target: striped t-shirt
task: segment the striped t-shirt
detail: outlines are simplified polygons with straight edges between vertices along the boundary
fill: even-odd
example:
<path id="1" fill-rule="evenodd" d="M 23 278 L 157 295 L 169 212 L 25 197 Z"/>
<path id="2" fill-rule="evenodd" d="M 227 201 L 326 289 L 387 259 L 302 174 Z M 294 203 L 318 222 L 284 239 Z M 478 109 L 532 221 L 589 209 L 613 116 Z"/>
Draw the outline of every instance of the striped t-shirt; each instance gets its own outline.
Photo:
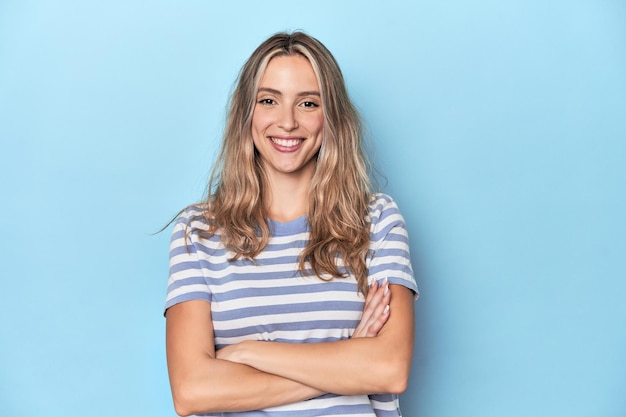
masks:
<path id="1" fill-rule="evenodd" d="M 269 220 L 270 238 L 268 245 L 253 261 L 243 259 L 228 261 L 232 256 L 221 243 L 219 234 L 207 239 L 198 236 L 198 231 L 208 229 L 201 215 L 202 207 L 194 206 L 184 211 L 176 222 L 172 233 L 170 251 L 170 273 L 165 309 L 188 300 L 205 300 L 210 302 L 216 349 L 246 340 L 276 341 L 294 343 L 330 342 L 350 338 L 359 322 L 365 302 L 353 276 L 325 281 L 313 275 L 303 275 L 298 268 L 299 256 L 309 239 L 309 226 L 305 216 L 286 223 Z M 407 231 L 404 220 L 394 201 L 386 194 L 374 194 L 371 199 L 368 216 L 371 223 L 369 254 L 367 258 L 368 278 L 369 283 L 387 278 L 390 283 L 403 285 L 418 294 L 410 261 Z M 204 414 L 208 416 L 259 416 L 284 417 L 343 416 L 396 417 L 401 416 L 397 394 L 380 394 L 348 396 L 327 394 L 310 400 L 266 409 L 260 411 Z"/>

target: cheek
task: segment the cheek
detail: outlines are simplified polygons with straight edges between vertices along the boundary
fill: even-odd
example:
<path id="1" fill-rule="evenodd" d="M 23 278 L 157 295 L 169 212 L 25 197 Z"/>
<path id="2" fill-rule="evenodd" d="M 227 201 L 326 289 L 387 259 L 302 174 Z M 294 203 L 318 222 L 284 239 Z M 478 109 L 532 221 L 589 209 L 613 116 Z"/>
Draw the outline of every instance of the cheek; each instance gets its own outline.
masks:
<path id="1" fill-rule="evenodd" d="M 312 133 L 314 132 L 319 133 L 322 131 L 324 122 L 323 114 L 319 114 L 321 115 L 317 115 L 313 116 L 307 120 L 307 130 Z"/>
<path id="2" fill-rule="evenodd" d="M 271 122 L 268 115 L 267 115 L 262 112 L 256 112 L 253 114 L 252 121 L 252 128 L 253 132 L 256 131 L 260 131 L 265 129 Z"/>

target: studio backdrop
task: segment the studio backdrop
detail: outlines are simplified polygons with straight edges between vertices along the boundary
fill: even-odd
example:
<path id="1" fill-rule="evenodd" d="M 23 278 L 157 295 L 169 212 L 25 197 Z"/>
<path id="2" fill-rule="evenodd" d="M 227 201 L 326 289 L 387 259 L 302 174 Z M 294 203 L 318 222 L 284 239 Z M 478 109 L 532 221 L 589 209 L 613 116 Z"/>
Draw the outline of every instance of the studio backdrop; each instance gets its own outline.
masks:
<path id="1" fill-rule="evenodd" d="M 116 0 L 107 2 L 0 0 L 0 242 L 2 300 L 0 304 L 0 415 L 9 417 L 44 416 L 174 416 L 165 361 L 163 308 L 167 281 L 169 230 L 156 234 L 181 208 L 202 198 L 223 129 L 227 102 L 240 67 L 260 41 L 277 31 L 301 29 L 325 42 L 340 63 L 351 94 L 366 123 L 372 156 L 381 174 L 380 189 L 394 196 L 405 216 L 410 232 L 412 259 L 422 298 L 416 303 L 416 343 L 410 387 L 400 400 L 405 417 L 616 417 L 626 415 L 626 63 L 626 4 L 619 0 L 407 1 L 156 1 Z"/>

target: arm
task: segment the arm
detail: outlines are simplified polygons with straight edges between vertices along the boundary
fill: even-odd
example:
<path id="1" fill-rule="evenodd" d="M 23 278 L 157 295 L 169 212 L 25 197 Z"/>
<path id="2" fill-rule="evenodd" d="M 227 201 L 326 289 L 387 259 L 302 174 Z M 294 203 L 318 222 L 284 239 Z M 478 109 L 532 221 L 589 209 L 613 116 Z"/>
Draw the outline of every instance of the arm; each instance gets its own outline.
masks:
<path id="1" fill-rule="evenodd" d="M 320 391 L 288 379 L 263 372 L 241 364 L 216 359 L 215 356 L 210 306 L 206 301 L 195 300 L 181 303 L 170 307 L 166 314 L 166 346 L 169 377 L 176 412 L 181 416 L 216 411 L 239 411 L 260 409 L 307 399 L 323 394 Z"/>
<path id="2" fill-rule="evenodd" d="M 171 387 L 176 411 L 180 416 L 215 411 L 240 411 L 260 409 L 300 401 L 318 396 L 325 392 L 301 383 L 238 363 L 217 359 L 215 355 L 210 305 L 207 301 L 195 300 L 174 305 L 167 310 L 166 317 L 167 360 Z M 387 307 L 391 294 L 375 283 L 371 288 L 367 298 L 362 318 L 352 338 L 371 337 L 376 335 L 389 316 Z"/>
<path id="3" fill-rule="evenodd" d="M 407 386 L 413 352 L 414 326 L 413 306 L 414 293 L 405 287 L 398 285 L 390 285 L 391 300 L 388 319 L 376 337 L 358 338 L 343 341 L 311 344 L 294 344 L 273 342 L 247 341 L 218 351 L 218 357 L 251 366 L 259 370 L 287 378 L 326 392 L 348 395 L 379 393 L 402 393 Z"/>
<path id="4" fill-rule="evenodd" d="M 170 278 L 168 282 L 168 295 L 166 305 L 166 347 L 169 378 L 176 412 L 181 415 L 210 412 L 253 410 L 284 404 L 318 396 L 321 392 L 301 384 L 242 365 L 216 359 L 213 326 L 211 314 L 210 291 L 203 277 L 203 272 L 195 243 L 195 231 L 205 226 L 200 220 L 196 220 L 201 212 L 201 208 L 191 207 L 183 213 L 173 228 L 170 246 Z M 191 232 L 187 236 L 188 226 Z"/>
<path id="5" fill-rule="evenodd" d="M 371 243 L 373 254 L 368 265 L 369 280 L 380 280 L 388 276 L 392 282 L 400 285 L 390 285 L 392 295 L 390 305 L 389 317 L 376 337 L 351 339 L 337 342 L 310 344 L 289 344 L 270 342 L 246 342 L 218 351 L 218 357 L 252 366 L 260 370 L 282 376 L 316 388 L 322 391 L 340 394 L 401 393 L 406 389 L 413 352 L 414 326 L 413 303 L 417 295 L 417 290 L 410 261 L 408 236 L 404 220 L 396 204 L 389 196 L 380 193 L 371 201 L 369 211 L 371 222 Z"/>

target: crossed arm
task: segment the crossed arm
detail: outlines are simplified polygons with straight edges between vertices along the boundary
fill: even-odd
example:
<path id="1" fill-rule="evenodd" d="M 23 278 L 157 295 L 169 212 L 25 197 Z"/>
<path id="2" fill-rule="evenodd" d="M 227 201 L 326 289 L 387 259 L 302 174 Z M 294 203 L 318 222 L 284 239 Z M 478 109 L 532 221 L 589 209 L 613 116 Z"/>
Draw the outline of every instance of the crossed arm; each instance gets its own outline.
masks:
<path id="1" fill-rule="evenodd" d="M 342 341 L 307 344 L 293 344 L 273 342 L 247 341 L 215 351 L 210 306 L 207 301 L 187 301 L 169 308 L 166 314 L 166 343 L 168 367 L 175 409 L 179 415 L 188 415 L 196 413 L 255 410 L 310 399 L 327 392 L 350 395 L 388 392 L 399 393 L 406 389 L 413 350 L 414 327 L 413 322 L 413 293 L 405 287 L 390 284 L 389 291 L 373 285 L 367 298 L 362 318 L 351 339 Z"/>

